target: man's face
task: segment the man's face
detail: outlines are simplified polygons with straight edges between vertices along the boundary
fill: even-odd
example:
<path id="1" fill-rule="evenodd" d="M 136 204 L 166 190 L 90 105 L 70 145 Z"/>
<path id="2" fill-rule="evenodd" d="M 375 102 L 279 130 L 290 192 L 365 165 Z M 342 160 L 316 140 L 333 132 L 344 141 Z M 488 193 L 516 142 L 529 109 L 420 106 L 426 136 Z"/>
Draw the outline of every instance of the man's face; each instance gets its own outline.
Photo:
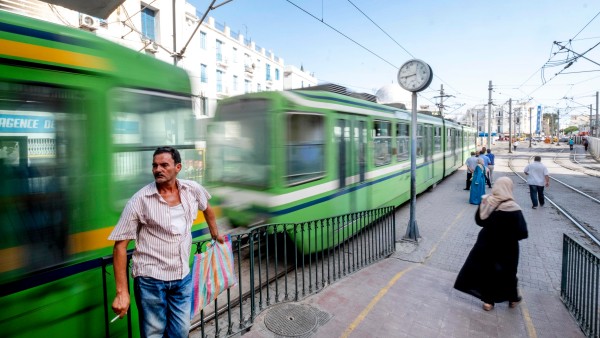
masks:
<path id="1" fill-rule="evenodd" d="M 152 166 L 152 171 L 155 178 L 155 182 L 159 184 L 169 182 L 175 180 L 177 175 L 181 169 L 181 164 L 175 164 L 173 159 L 170 153 L 162 153 L 154 156 Z"/>

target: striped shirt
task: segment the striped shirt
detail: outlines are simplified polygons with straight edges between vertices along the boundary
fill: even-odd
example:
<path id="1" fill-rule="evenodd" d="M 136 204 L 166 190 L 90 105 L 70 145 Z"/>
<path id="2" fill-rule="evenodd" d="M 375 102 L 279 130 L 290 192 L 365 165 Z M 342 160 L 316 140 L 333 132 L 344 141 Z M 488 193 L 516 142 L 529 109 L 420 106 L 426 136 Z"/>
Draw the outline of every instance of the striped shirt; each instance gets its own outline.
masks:
<path id="1" fill-rule="evenodd" d="M 125 207 L 117 224 L 108 238 L 115 241 L 124 240 L 135 240 L 136 246 L 132 258 L 133 262 L 132 277 L 149 277 L 164 281 L 178 280 L 184 278 L 190 272 L 189 261 L 191 246 L 191 226 L 199 210 L 203 211 L 207 208 L 210 195 L 204 187 L 193 181 L 178 179 L 177 183 L 186 224 L 185 232 L 181 233 L 173 230 L 170 207 L 159 193 L 154 182 L 142 188 L 130 199 Z"/>

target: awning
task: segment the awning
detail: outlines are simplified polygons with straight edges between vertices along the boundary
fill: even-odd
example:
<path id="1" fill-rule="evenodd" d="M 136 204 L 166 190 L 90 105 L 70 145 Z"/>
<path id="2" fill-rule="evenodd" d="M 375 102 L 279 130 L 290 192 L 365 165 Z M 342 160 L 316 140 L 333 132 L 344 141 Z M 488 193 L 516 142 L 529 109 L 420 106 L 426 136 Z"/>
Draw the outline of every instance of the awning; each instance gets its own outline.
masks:
<path id="1" fill-rule="evenodd" d="M 115 11 L 117 7 L 121 5 L 125 0 L 54 0 L 41 0 L 44 2 L 51 4 L 57 5 L 76 11 L 83 13 L 102 19 L 106 19 Z"/>

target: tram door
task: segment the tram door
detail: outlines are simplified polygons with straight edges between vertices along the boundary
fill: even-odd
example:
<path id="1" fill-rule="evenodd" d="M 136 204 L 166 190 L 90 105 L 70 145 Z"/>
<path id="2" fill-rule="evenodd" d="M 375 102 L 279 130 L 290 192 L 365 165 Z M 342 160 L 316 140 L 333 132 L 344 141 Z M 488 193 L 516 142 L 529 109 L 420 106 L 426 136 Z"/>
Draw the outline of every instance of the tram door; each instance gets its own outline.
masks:
<path id="1" fill-rule="evenodd" d="M 367 121 L 360 117 L 346 117 L 337 121 L 335 137 L 338 145 L 338 176 L 339 188 L 343 189 L 349 186 L 356 186 L 357 189 L 348 197 L 349 211 L 357 211 L 369 209 L 369 204 L 367 187 L 361 187 L 361 183 L 365 181 L 366 165 L 367 137 Z"/>
<path id="2" fill-rule="evenodd" d="M 425 125 L 424 152 L 424 161 L 426 165 L 427 169 L 426 174 L 426 181 L 432 179 L 434 174 L 433 161 L 433 129 L 432 125 Z"/>

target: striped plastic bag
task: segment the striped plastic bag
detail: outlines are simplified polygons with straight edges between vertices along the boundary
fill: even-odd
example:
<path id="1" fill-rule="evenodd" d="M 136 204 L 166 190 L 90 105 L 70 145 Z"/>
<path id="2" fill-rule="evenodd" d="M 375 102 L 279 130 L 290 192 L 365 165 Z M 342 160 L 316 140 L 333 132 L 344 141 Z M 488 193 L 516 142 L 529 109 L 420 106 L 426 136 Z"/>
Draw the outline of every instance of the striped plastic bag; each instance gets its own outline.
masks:
<path id="1" fill-rule="evenodd" d="M 238 280 L 234 268 L 234 263 L 231 240 L 230 236 L 226 236 L 223 245 L 214 240 L 209 243 L 205 252 L 199 254 L 195 254 L 192 269 L 192 282 L 193 286 L 192 295 L 192 305 L 191 318 L 195 316 L 212 301 L 217 298 L 220 293 L 237 284 Z"/>

